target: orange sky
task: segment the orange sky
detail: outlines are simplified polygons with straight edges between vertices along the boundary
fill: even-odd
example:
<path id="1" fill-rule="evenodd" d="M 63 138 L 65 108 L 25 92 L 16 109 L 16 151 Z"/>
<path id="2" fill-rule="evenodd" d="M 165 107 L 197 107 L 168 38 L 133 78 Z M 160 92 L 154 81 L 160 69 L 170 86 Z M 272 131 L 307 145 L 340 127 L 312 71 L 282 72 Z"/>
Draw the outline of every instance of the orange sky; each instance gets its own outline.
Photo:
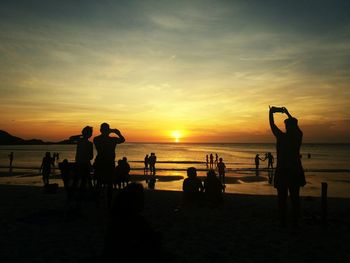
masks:
<path id="1" fill-rule="evenodd" d="M 310 3 L 301 5 L 293 1 L 282 4 L 278 1 L 267 4 L 256 0 L 250 4 L 239 1 L 172 1 L 165 3 L 154 1 L 116 1 L 108 4 L 92 1 L 81 4 L 62 1 L 55 4 L 38 1 L 30 5 L 14 1 L 2 1 L 0 5 L 0 128 L 20 137 L 58 141 L 80 132 L 85 125 L 93 126 L 97 135 L 100 123 L 107 122 L 113 127 L 120 129 L 129 141 L 173 141 L 188 142 L 263 142 L 275 141 L 268 127 L 268 105 L 285 106 L 299 121 L 306 142 L 350 142 L 350 65 L 350 40 L 348 32 L 350 21 L 343 1 Z"/>

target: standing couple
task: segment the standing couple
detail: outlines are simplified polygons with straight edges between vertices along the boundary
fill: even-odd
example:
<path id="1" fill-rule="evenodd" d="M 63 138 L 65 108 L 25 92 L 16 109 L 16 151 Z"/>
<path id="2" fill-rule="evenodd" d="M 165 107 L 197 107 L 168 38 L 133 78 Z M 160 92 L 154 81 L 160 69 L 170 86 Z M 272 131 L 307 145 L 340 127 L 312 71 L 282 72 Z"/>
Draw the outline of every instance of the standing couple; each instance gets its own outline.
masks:
<path id="1" fill-rule="evenodd" d="M 93 158 L 93 142 L 97 150 L 97 154 L 94 163 L 94 174 L 96 181 L 96 189 L 99 191 L 103 185 L 107 186 L 107 194 L 108 206 L 111 208 L 112 200 L 113 177 L 115 169 L 115 153 L 116 145 L 125 142 L 125 138 L 118 129 L 111 129 L 108 123 L 101 123 L 100 130 L 101 134 L 94 138 L 92 143 L 89 139 L 92 135 L 93 131 L 92 127 L 86 126 L 82 131 L 82 135 L 73 136 L 69 139 L 77 141 L 76 158 L 77 175 L 83 184 L 90 175 L 91 165 L 91 161 Z M 117 136 L 109 136 L 112 132 Z"/>

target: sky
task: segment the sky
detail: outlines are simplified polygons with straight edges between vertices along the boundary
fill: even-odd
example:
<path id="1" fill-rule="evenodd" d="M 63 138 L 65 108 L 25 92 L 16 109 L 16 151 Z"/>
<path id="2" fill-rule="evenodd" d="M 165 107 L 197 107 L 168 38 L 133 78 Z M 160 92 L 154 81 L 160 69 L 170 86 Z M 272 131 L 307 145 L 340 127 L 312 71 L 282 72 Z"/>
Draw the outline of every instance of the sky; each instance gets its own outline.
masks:
<path id="1" fill-rule="evenodd" d="M 269 105 L 287 107 L 290 113 L 299 120 L 299 124 L 304 134 L 304 142 L 350 142 L 350 1 L 188 1 L 133 1 L 75 1 L 57 0 L 33 1 L 1 0 L 0 6 L 0 129 L 26 139 L 37 138 L 54 141 L 62 140 L 79 133 L 85 125 L 94 126 L 94 134 L 98 135 L 100 123 L 107 122 L 113 128 L 119 129 L 128 141 L 157 142 L 273 142 L 274 138 L 269 128 L 268 117 Z M 276 121 L 282 130 L 285 115 L 277 114 Z"/>

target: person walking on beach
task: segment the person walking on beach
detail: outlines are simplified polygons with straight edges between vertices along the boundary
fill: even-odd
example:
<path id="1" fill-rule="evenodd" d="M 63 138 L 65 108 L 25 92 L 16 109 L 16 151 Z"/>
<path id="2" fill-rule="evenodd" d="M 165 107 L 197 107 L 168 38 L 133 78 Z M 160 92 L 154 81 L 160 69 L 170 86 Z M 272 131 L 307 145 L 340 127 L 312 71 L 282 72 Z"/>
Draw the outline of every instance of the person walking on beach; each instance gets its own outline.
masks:
<path id="1" fill-rule="evenodd" d="M 156 155 L 154 154 L 156 153 L 151 153 L 150 157 L 149 158 L 150 173 L 154 176 L 156 174 L 156 170 L 155 166 L 157 159 Z"/>
<path id="2" fill-rule="evenodd" d="M 44 185 L 45 186 L 49 184 L 49 177 L 51 173 L 51 169 L 54 165 L 53 159 L 51 156 L 50 152 L 46 152 L 45 156 L 43 157 L 41 166 L 39 170 L 42 173 L 42 177 Z"/>
<path id="3" fill-rule="evenodd" d="M 11 176 L 12 174 L 13 166 L 14 154 L 12 151 L 9 155 L 9 172 Z"/>
<path id="4" fill-rule="evenodd" d="M 224 186 L 225 186 L 225 172 L 226 166 L 224 162 L 223 163 L 223 158 L 219 158 L 219 161 L 217 165 L 218 169 L 219 179 Z"/>
<path id="5" fill-rule="evenodd" d="M 285 107 L 280 108 L 274 107 L 270 107 L 269 112 L 269 121 L 272 132 L 276 138 L 277 159 L 277 163 L 274 181 L 274 186 L 277 190 L 279 209 L 279 218 L 281 226 L 286 226 L 287 206 L 288 191 L 290 195 L 292 206 L 292 214 L 293 224 L 297 226 L 300 208 L 300 198 L 299 196 L 300 188 L 306 184 L 304 172 L 300 157 L 300 146 L 301 148 L 303 134 L 298 125 L 298 120 L 291 115 Z M 274 119 L 274 113 L 278 112 L 283 113 L 289 117 L 284 120 L 286 132 L 282 132 L 275 124 Z"/>
<path id="6" fill-rule="evenodd" d="M 215 167 L 217 167 L 218 161 L 218 155 L 216 152 L 215 157 L 215 161 L 214 164 L 215 162 Z"/>
<path id="7" fill-rule="evenodd" d="M 95 174 L 97 181 L 97 190 L 100 191 L 102 184 L 107 186 L 107 197 L 108 207 L 111 208 L 112 201 L 113 179 L 114 172 L 115 168 L 115 155 L 116 145 L 120 144 L 125 142 L 125 138 L 118 129 L 110 129 L 109 124 L 105 123 L 101 123 L 100 130 L 101 134 L 93 139 L 97 152 L 94 164 Z M 109 136 L 112 132 L 118 137 L 113 137 Z"/>
<path id="8" fill-rule="evenodd" d="M 207 153 L 206 158 L 206 167 L 209 168 L 209 158 Z"/>
<path id="9" fill-rule="evenodd" d="M 201 194 L 204 190 L 204 187 L 201 180 L 197 177 L 197 171 L 195 167 L 189 167 L 187 170 L 187 177 L 183 182 L 183 187 L 182 185 L 183 193 L 184 203 L 188 204 L 191 203 L 195 203 L 199 202 Z"/>
<path id="10" fill-rule="evenodd" d="M 93 127 L 87 126 L 82 129 L 81 135 L 71 136 L 70 140 L 78 142 L 77 143 L 75 160 L 76 164 L 76 174 L 74 180 L 74 188 L 76 192 L 77 198 L 80 200 L 82 196 L 86 193 L 87 188 L 91 188 L 92 186 L 90 173 L 92 168 L 91 165 L 91 161 L 93 158 L 93 143 L 89 139 L 92 135 L 93 131 Z M 56 156 L 59 154 L 57 152 Z"/>

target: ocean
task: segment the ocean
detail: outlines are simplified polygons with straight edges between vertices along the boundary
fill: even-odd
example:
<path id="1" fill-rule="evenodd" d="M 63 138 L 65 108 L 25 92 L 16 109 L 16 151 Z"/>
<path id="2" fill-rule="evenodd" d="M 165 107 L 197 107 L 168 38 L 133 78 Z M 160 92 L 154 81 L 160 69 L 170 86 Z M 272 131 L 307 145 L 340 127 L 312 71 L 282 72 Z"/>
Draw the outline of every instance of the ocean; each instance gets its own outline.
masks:
<path id="1" fill-rule="evenodd" d="M 206 155 L 211 153 L 222 158 L 227 168 L 227 177 L 239 178 L 239 188 L 236 184 L 227 186 L 227 191 L 238 192 L 234 190 L 240 188 L 242 193 L 251 192 L 264 194 L 273 193 L 273 189 L 266 190 L 263 186 L 270 185 L 266 180 L 248 180 L 248 176 L 255 177 L 255 167 L 254 158 L 258 152 L 263 159 L 266 152 L 271 152 L 276 158 L 275 144 L 271 143 L 266 144 L 230 143 L 125 143 L 117 146 L 116 155 L 116 160 L 127 157 L 132 169 L 132 173 L 142 173 L 144 156 L 153 152 L 157 155 L 157 175 L 162 176 L 170 175 L 177 176 L 186 176 L 185 172 L 188 167 L 193 166 L 199 170 L 199 176 L 204 176 L 206 168 Z M 303 144 L 301 150 L 303 166 L 306 172 L 307 181 L 310 195 L 318 195 L 321 181 L 330 182 L 337 189 L 333 191 L 330 184 L 330 193 L 334 196 L 350 196 L 350 144 Z M 9 166 L 9 153 L 14 152 L 13 168 L 17 170 L 24 169 L 38 170 L 45 152 L 59 152 L 59 161 L 66 159 L 74 161 L 76 145 L 29 145 L 7 146 L 2 145 L 0 149 L 0 168 L 5 169 Z M 181 190 L 181 183 L 163 182 L 157 185 L 160 189 Z M 261 176 L 267 176 L 266 167 L 268 163 L 262 161 L 260 166 L 262 168 Z M 245 184 L 251 185 L 244 191 Z M 259 189 L 251 189 L 253 185 Z"/>

